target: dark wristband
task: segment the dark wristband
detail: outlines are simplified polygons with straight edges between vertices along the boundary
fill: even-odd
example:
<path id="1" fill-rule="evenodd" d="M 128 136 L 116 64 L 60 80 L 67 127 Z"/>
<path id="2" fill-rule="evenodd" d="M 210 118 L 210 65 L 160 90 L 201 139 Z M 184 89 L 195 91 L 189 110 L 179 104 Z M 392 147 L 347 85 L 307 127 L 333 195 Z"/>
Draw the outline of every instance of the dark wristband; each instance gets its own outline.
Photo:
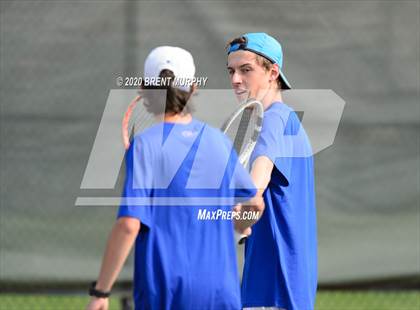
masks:
<path id="1" fill-rule="evenodd" d="M 97 282 L 95 281 L 91 283 L 91 286 L 89 290 L 89 294 L 90 296 L 94 296 L 100 298 L 108 298 L 111 294 L 111 292 L 104 292 L 96 289 L 95 287 Z"/>

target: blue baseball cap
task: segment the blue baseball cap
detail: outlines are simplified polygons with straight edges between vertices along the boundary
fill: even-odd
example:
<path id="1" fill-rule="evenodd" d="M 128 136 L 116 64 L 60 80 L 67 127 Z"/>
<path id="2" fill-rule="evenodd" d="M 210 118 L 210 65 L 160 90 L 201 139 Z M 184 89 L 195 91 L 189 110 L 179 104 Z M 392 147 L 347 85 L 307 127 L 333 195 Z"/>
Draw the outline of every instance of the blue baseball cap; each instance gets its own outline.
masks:
<path id="1" fill-rule="evenodd" d="M 281 44 L 277 40 L 265 33 L 248 33 L 241 36 L 246 41 L 243 43 L 238 43 L 232 42 L 228 49 L 228 54 L 240 50 L 244 50 L 252 52 L 261 56 L 269 60 L 270 62 L 279 66 L 279 77 L 281 80 L 282 89 L 291 89 L 291 86 L 287 79 L 282 71 L 283 61 L 283 54 Z"/>

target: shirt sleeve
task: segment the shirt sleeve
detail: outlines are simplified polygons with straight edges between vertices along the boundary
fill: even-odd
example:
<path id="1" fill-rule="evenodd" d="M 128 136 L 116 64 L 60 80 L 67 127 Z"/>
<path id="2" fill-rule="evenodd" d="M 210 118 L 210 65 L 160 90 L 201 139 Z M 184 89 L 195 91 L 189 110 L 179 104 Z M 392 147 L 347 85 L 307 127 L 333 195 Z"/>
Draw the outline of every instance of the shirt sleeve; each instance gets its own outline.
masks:
<path id="1" fill-rule="evenodd" d="M 126 154 L 126 175 L 122 195 L 122 199 L 117 218 L 124 217 L 133 217 L 138 219 L 144 224 L 148 226 L 152 225 L 152 216 L 151 197 L 153 185 L 153 153 L 151 149 L 140 137 L 136 137 L 131 144 Z"/>
<path id="2" fill-rule="evenodd" d="M 273 163 L 275 167 L 285 180 L 282 185 L 287 186 L 289 183 L 291 176 L 291 171 L 293 152 L 293 144 L 289 135 L 285 135 L 285 130 L 286 122 L 280 115 L 273 113 L 267 113 L 264 117 L 262 130 L 251 158 L 251 164 L 257 157 L 264 156 L 270 159 Z"/>

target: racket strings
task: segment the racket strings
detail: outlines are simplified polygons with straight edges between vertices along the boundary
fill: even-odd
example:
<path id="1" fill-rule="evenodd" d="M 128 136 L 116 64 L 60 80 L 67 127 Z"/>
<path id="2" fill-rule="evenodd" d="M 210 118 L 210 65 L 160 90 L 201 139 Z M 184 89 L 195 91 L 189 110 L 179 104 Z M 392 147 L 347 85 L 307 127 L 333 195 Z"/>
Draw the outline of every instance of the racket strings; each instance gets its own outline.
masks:
<path id="1" fill-rule="evenodd" d="M 238 154 L 242 154 L 246 149 L 250 142 L 255 140 L 258 134 L 255 129 L 258 127 L 258 114 L 255 108 L 249 107 L 244 109 L 240 115 L 239 114 L 228 129 L 226 133 L 233 142 L 233 146 Z"/>
<path id="2" fill-rule="evenodd" d="M 241 105 L 238 110 L 234 111 L 226 121 L 222 127 L 222 131 L 230 138 L 233 143 L 234 148 L 239 156 L 239 161 L 246 167 L 256 143 L 261 130 L 263 115 L 263 107 L 261 103 L 252 99 Z"/>
<path id="3" fill-rule="evenodd" d="M 248 140 L 246 138 L 248 130 L 251 126 L 250 127 L 250 122 L 253 110 L 253 109 L 254 108 L 250 107 L 245 109 L 244 110 L 240 118 L 240 120 L 238 126 L 237 133 L 234 140 L 234 147 L 238 154 L 240 154 L 242 150 L 244 145 L 244 141 Z"/>
<path id="4" fill-rule="evenodd" d="M 131 115 L 129 119 L 127 129 L 129 136 L 129 140 L 132 141 L 133 137 L 137 134 L 142 132 L 153 125 L 155 122 L 155 118 L 153 114 L 147 110 L 144 104 L 144 99 L 141 99 L 135 106 L 132 111 Z"/>

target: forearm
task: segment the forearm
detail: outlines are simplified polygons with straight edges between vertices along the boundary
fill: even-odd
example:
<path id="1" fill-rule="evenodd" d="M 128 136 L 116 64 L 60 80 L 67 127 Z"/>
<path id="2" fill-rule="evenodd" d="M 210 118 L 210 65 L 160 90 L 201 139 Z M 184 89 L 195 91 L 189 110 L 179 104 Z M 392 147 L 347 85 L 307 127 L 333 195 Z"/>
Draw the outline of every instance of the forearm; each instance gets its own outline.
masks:
<path id="1" fill-rule="evenodd" d="M 271 161 L 271 160 L 264 156 L 261 156 L 256 159 L 253 164 L 251 172 L 251 177 L 258 191 L 257 192 L 257 196 L 262 196 L 263 193 L 267 187 L 270 181 L 271 177 L 271 175 L 274 165 Z"/>
<path id="2" fill-rule="evenodd" d="M 270 159 L 264 156 L 261 156 L 256 159 L 253 164 L 251 172 L 251 177 L 257 189 L 257 192 L 254 198 L 247 202 L 246 203 L 235 206 L 234 210 L 238 212 L 251 211 L 258 212 L 258 219 L 249 219 L 245 220 L 241 219 L 234 221 L 236 231 L 243 234 L 254 224 L 255 224 L 262 215 L 265 207 L 263 198 L 263 194 L 268 185 L 270 181 L 272 171 L 274 166 Z"/>
<path id="3" fill-rule="evenodd" d="M 135 229 L 128 229 L 122 222 L 117 222 L 114 226 L 111 232 L 108 240 L 103 258 L 99 276 L 97 281 L 96 288 L 102 291 L 110 291 L 124 264 L 130 252 L 138 233 Z"/>

